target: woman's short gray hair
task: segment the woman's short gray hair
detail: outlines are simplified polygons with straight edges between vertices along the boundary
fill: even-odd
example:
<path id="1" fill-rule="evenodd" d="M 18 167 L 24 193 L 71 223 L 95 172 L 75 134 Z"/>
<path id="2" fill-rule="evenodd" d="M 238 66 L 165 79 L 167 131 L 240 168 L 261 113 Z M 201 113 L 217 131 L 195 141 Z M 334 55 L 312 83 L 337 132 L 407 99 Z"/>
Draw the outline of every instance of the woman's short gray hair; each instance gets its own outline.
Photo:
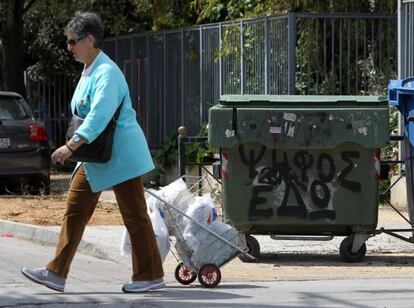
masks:
<path id="1" fill-rule="evenodd" d="M 104 36 L 104 28 L 102 23 L 98 15 L 94 13 L 90 12 L 83 12 L 77 11 L 65 28 L 65 36 L 70 32 L 74 32 L 79 38 L 83 38 L 90 34 L 94 36 L 95 40 L 94 48 L 100 48 L 103 46 Z"/>

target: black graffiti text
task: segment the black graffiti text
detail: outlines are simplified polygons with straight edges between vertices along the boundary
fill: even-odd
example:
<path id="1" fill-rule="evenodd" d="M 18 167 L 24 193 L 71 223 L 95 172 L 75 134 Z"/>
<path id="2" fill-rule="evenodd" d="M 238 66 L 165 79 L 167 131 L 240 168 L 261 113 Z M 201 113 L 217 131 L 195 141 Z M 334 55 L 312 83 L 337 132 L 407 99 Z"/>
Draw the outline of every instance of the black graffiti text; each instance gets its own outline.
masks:
<path id="1" fill-rule="evenodd" d="M 316 157 L 307 151 L 298 151 L 293 156 L 293 163 L 295 170 L 289 163 L 287 152 L 284 152 L 280 156 L 276 150 L 272 150 L 271 155 L 271 166 L 266 166 L 257 172 L 257 166 L 261 161 L 267 152 L 267 148 L 263 146 L 258 150 L 251 149 L 247 156 L 243 144 L 239 148 L 239 152 L 242 163 L 246 165 L 249 169 L 249 181 L 247 185 L 251 185 L 256 178 L 258 182 L 253 185 L 252 197 L 249 204 L 249 210 L 248 215 L 250 219 L 258 219 L 269 218 L 273 216 L 274 212 L 271 207 L 263 208 L 267 203 L 267 198 L 263 195 L 269 193 L 276 187 L 278 187 L 284 183 L 285 187 L 282 201 L 277 210 L 277 216 L 294 217 L 304 219 L 314 220 L 324 218 L 334 220 L 336 217 L 336 210 L 328 208 L 331 198 L 331 193 L 328 184 L 333 182 L 338 171 L 337 180 L 338 184 L 344 188 L 357 193 L 361 191 L 361 183 L 350 180 L 349 176 L 355 167 L 355 161 L 361 157 L 358 151 L 344 151 L 340 153 L 340 157 L 347 165 L 341 170 L 337 170 L 335 162 L 332 156 L 327 153 L 322 153 Z M 303 199 L 303 194 L 309 194 L 311 200 L 316 210 L 309 211 Z M 309 170 L 316 165 L 317 177 L 310 182 Z M 289 204 L 289 198 L 294 198 L 296 202 Z"/>

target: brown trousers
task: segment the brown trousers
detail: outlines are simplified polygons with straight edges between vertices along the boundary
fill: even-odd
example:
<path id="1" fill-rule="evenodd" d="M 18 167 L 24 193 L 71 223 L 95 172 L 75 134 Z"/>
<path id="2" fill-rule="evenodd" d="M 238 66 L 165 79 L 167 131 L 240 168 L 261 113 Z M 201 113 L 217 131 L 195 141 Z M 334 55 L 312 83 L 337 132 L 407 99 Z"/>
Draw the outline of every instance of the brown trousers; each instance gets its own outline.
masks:
<path id="1" fill-rule="evenodd" d="M 132 247 L 133 281 L 158 279 L 163 277 L 162 263 L 150 218 L 147 213 L 146 204 L 142 181 L 141 177 L 137 177 L 114 186 L 113 189 L 124 223 L 130 235 Z M 99 198 L 100 192 L 95 193 L 91 191 L 91 188 L 86 178 L 83 166 L 81 166 L 73 177 L 66 202 L 67 206 L 63 221 L 54 259 L 47 265 L 47 269 L 66 279 L 70 266 L 82 237 L 85 228 L 93 213 Z"/>

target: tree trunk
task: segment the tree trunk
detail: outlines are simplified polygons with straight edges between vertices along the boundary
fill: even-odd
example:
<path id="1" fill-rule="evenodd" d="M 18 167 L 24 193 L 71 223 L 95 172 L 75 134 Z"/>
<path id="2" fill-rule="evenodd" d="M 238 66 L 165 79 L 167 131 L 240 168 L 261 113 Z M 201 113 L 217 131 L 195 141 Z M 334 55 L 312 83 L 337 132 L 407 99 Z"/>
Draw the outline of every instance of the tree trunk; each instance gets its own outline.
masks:
<path id="1" fill-rule="evenodd" d="M 26 97 L 26 91 L 24 81 L 24 67 L 23 32 L 23 20 L 24 0 L 16 0 L 9 3 L 7 10 L 7 19 L 2 24 L 2 35 L 3 33 L 2 42 L 2 58 L 1 56 L 2 64 L 1 63 L 2 70 L 2 88 L 7 91 L 11 91 L 16 92 Z"/>

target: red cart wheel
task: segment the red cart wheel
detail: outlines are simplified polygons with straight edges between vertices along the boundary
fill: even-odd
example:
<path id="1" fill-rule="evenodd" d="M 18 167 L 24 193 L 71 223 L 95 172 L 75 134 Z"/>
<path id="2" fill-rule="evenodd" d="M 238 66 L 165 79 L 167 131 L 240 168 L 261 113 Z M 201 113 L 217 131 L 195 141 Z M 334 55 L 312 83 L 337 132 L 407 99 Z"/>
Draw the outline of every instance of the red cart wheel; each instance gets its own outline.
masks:
<path id="1" fill-rule="evenodd" d="M 183 263 L 180 263 L 176 268 L 175 273 L 175 277 L 178 282 L 184 285 L 188 285 L 195 281 L 197 277 L 197 274 L 193 271 L 190 270 L 185 267 Z"/>
<path id="2" fill-rule="evenodd" d="M 198 274 L 198 279 L 201 285 L 207 288 L 213 288 L 217 286 L 220 283 L 221 279 L 221 273 L 219 269 L 216 265 L 212 264 L 206 264 L 201 267 Z"/>

